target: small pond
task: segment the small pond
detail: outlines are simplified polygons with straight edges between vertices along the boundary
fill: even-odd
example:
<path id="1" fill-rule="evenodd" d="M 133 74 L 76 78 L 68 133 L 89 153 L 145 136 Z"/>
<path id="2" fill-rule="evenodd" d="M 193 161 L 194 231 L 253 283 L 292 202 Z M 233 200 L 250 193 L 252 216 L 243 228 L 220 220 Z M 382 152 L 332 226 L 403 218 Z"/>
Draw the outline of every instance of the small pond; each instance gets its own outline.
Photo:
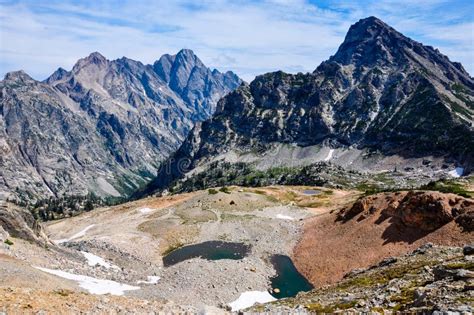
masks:
<path id="1" fill-rule="evenodd" d="M 273 266 L 277 273 L 276 277 L 271 278 L 271 286 L 273 290 L 277 288 L 281 291 L 279 293 L 271 292 L 271 295 L 278 299 L 288 297 L 292 297 L 296 296 L 300 292 L 305 292 L 310 290 L 314 288 L 312 284 L 302 275 L 298 271 L 289 257 L 284 255 L 273 255 L 271 258 L 271 262 Z"/>
<path id="2" fill-rule="evenodd" d="M 237 260 L 242 259 L 250 253 L 251 246 L 243 243 L 239 243 L 218 241 L 208 241 L 206 242 L 190 245 L 179 248 L 171 252 L 163 257 L 163 263 L 165 267 L 173 265 L 186 260 L 199 257 L 204 259 L 211 260 L 230 259 Z"/>
<path id="3" fill-rule="evenodd" d="M 312 189 L 306 189 L 308 190 L 303 190 L 303 194 L 308 195 L 317 195 L 321 193 L 321 191 Z"/>

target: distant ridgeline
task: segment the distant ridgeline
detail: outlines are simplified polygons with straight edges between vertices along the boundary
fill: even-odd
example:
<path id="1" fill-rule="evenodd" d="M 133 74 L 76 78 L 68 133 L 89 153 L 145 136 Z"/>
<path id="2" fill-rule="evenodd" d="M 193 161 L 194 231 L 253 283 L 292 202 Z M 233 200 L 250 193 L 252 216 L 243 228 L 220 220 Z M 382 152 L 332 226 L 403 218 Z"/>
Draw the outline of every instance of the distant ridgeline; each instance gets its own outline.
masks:
<path id="1" fill-rule="evenodd" d="M 313 73 L 292 75 L 280 71 L 259 76 L 249 84 L 244 84 L 219 101 L 215 115 L 210 119 L 196 125 L 178 150 L 165 161 L 154 180 L 133 196 L 137 198 L 167 190 L 184 191 L 216 185 L 231 184 L 255 185 L 276 183 L 283 184 L 331 184 L 355 187 L 361 184 L 389 187 L 416 187 L 444 177 L 455 177 L 472 172 L 474 157 L 474 81 L 459 63 L 451 61 L 437 50 L 406 37 L 375 17 L 368 17 L 351 26 L 343 42 L 335 54 L 321 64 Z"/>
<path id="2" fill-rule="evenodd" d="M 38 200 L 68 196 L 85 196 L 90 192 L 105 198 L 124 198 L 148 182 L 155 176 L 160 163 L 178 148 L 195 122 L 207 119 L 214 113 L 217 102 L 220 98 L 240 85 L 242 81 L 231 71 L 224 73 L 207 68 L 193 52 L 185 49 L 174 55 L 164 55 L 151 66 L 124 57 L 111 61 L 96 52 L 78 61 L 70 72 L 60 68 L 43 82 L 36 81 L 22 71 L 8 73 L 0 84 L 0 198 L 33 203 Z"/>

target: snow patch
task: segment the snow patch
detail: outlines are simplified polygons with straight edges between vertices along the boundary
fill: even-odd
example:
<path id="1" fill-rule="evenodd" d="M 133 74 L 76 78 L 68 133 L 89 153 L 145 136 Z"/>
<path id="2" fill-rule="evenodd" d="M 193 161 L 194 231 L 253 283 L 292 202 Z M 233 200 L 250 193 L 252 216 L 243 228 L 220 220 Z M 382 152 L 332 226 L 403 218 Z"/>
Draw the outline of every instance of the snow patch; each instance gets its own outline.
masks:
<path id="1" fill-rule="evenodd" d="M 455 169 L 447 173 L 451 176 L 454 177 L 456 177 L 457 178 L 462 176 L 464 172 L 464 168 L 458 167 L 455 168 Z"/>
<path id="2" fill-rule="evenodd" d="M 147 207 L 143 207 L 145 208 L 140 208 L 139 211 L 140 213 L 145 214 L 152 212 L 154 209 L 149 208 Z"/>
<path id="3" fill-rule="evenodd" d="M 281 214 L 277 214 L 276 218 L 286 220 L 291 220 L 291 221 L 295 219 L 293 217 Z"/>
<path id="4" fill-rule="evenodd" d="M 327 161 L 331 160 L 332 156 L 333 158 L 334 149 L 330 149 L 328 153 L 328 154 L 324 160 L 325 161 Z"/>
<path id="5" fill-rule="evenodd" d="M 81 251 L 81 252 L 87 260 L 89 266 L 95 266 L 97 265 L 105 267 L 107 269 L 113 268 L 114 269 L 120 269 L 119 267 L 106 262 L 104 259 L 98 256 L 91 253 L 85 252 L 86 251 Z"/>
<path id="6" fill-rule="evenodd" d="M 146 281 L 140 280 L 136 282 L 139 284 L 141 283 L 146 284 L 154 284 L 159 283 L 157 282 L 161 279 L 160 278 L 159 276 L 148 276 Z"/>
<path id="7" fill-rule="evenodd" d="M 91 277 L 87 276 L 74 274 L 59 270 L 56 270 L 33 266 L 35 268 L 44 272 L 52 274 L 66 279 L 71 280 L 78 282 L 80 287 L 88 291 L 89 293 L 101 295 L 104 294 L 119 295 L 123 295 L 125 291 L 137 290 L 141 287 L 127 285 L 110 280 L 104 280 Z"/>
<path id="8" fill-rule="evenodd" d="M 272 296 L 266 291 L 247 291 L 242 293 L 238 299 L 228 304 L 231 308 L 233 312 L 241 310 L 252 306 L 257 303 L 265 303 L 274 301 L 277 299 Z"/>
<path id="9" fill-rule="evenodd" d="M 53 241 L 54 243 L 59 244 L 67 242 L 80 237 L 84 236 L 88 230 L 92 228 L 96 224 L 94 224 L 87 226 L 87 227 L 75 234 L 69 238 L 65 239 L 61 239 Z"/>

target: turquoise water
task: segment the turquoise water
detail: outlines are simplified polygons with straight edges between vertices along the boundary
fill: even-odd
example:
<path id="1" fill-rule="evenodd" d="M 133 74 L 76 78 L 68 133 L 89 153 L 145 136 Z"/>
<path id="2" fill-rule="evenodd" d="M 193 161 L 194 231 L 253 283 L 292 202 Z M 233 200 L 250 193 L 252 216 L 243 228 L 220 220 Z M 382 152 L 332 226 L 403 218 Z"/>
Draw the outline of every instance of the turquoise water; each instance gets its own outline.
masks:
<path id="1" fill-rule="evenodd" d="M 277 273 L 276 277 L 271 278 L 271 285 L 272 289 L 278 288 L 280 291 L 279 293 L 271 292 L 271 295 L 278 299 L 288 297 L 293 297 L 297 295 L 297 293 L 309 291 L 314 288 L 312 284 L 302 275 L 298 271 L 289 257 L 284 255 L 273 255 L 271 258 L 271 262 L 273 266 Z"/>
<path id="2" fill-rule="evenodd" d="M 164 266 L 167 267 L 186 260 L 199 257 L 205 259 L 210 260 L 231 259 L 235 260 L 242 259 L 250 253 L 251 246 L 243 243 L 239 243 L 216 241 L 209 241 L 201 243 L 185 246 L 172 251 L 170 253 L 163 257 Z"/>

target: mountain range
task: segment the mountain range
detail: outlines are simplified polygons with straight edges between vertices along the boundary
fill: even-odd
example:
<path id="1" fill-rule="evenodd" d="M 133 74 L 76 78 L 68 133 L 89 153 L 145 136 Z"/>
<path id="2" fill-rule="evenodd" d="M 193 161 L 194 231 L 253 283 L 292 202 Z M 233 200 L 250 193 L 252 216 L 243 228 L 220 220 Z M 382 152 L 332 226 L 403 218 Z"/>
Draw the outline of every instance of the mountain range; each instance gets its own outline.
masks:
<path id="1" fill-rule="evenodd" d="M 0 84 L 0 195 L 26 200 L 92 193 L 107 197 L 141 196 L 171 188 L 190 179 L 192 184 L 180 190 L 198 189 L 208 185 L 232 184 L 233 180 L 222 180 L 230 169 L 242 168 L 230 177 L 277 168 L 311 167 L 290 176 L 280 174 L 278 180 L 269 183 L 302 183 L 311 176 L 313 185 L 326 183 L 318 174 L 343 174 L 337 184 L 352 184 L 344 178 L 352 171 L 361 179 L 367 174 L 385 173 L 397 185 L 420 184 L 452 174 L 456 176 L 471 172 L 474 159 L 474 80 L 459 63 L 451 61 L 436 49 L 410 39 L 375 17 L 368 17 L 352 25 L 336 53 L 310 73 L 289 74 L 279 71 L 258 76 L 248 85 L 231 72 L 222 73 L 207 68 L 191 50 L 182 50 L 176 55 L 164 55 L 151 66 L 126 58 L 109 61 L 97 52 L 79 60 L 69 72 L 60 68 L 43 82 L 35 81 L 23 71 L 8 73 Z M 197 179 L 207 185 L 194 185 Z"/>
<path id="2" fill-rule="evenodd" d="M 212 115 L 220 98 L 240 85 L 242 80 L 231 71 L 224 73 L 207 68 L 191 50 L 183 49 L 175 55 L 164 55 L 151 66 L 124 57 L 111 61 L 96 52 L 76 62 L 71 71 L 60 68 L 43 82 L 36 81 L 22 71 L 8 73 L 0 83 L 0 197 L 14 199 L 27 200 L 68 195 L 85 195 L 91 192 L 99 196 L 125 197 L 154 177 L 161 161 L 178 148 L 195 122 L 207 119 Z"/>
<path id="3" fill-rule="evenodd" d="M 371 16 L 352 25 L 339 49 L 311 73 L 288 74 L 281 71 L 260 75 L 248 84 L 233 73 L 208 69 L 191 50 L 182 50 L 148 65 L 126 58 L 110 60 L 96 52 L 76 62 L 70 71 L 60 68 L 41 83 L 21 71 L 8 73 L 0 83 L 0 308 L 7 313 L 84 313 L 245 314 L 382 313 L 473 314 L 474 259 L 474 80 L 464 69 L 436 49 L 411 40 L 377 18 Z"/>
<path id="4" fill-rule="evenodd" d="M 208 120 L 197 124 L 179 149 L 164 164 L 157 176 L 139 196 L 162 191 L 201 173 L 200 181 L 208 185 L 212 181 L 207 174 L 222 165 L 218 176 L 225 177 L 225 170 L 239 162 L 258 170 L 265 171 L 275 167 L 292 167 L 317 163 L 340 165 L 345 170 L 369 173 L 388 171 L 397 177 L 401 169 L 410 177 L 425 176 L 425 181 L 451 174 L 457 176 L 471 171 L 474 160 L 474 81 L 459 63 L 451 61 L 436 49 L 408 38 L 375 17 L 370 17 L 353 24 L 336 53 L 310 73 L 289 74 L 279 71 L 259 76 L 249 84 L 244 84 L 219 101 L 215 115 Z M 216 183 L 233 184 L 233 178 Z M 288 183 L 283 180 L 277 183 Z"/>

